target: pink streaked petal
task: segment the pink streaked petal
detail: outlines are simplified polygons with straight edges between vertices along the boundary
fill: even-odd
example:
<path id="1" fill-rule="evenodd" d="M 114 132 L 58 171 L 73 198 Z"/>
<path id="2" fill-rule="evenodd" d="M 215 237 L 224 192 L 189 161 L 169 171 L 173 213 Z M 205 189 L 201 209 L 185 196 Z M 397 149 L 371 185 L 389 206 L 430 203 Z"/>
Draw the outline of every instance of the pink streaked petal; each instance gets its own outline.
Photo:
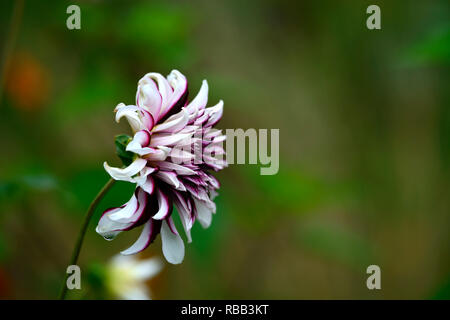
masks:
<path id="1" fill-rule="evenodd" d="M 180 236 L 178 234 L 174 234 L 171 230 L 166 219 L 162 222 L 161 231 L 162 249 L 164 256 L 168 262 L 174 264 L 178 264 L 183 261 L 185 252 L 184 243 Z"/>
<path id="2" fill-rule="evenodd" d="M 181 141 L 188 138 L 192 136 L 193 133 L 179 133 L 175 134 L 163 133 L 157 133 L 152 135 L 152 140 L 151 138 L 150 146 L 154 147 L 161 146 L 173 146 L 180 142 Z"/>
<path id="3" fill-rule="evenodd" d="M 221 118 L 223 114 L 223 102 L 221 99 L 218 104 L 212 107 L 205 109 L 205 114 L 206 112 L 209 116 L 209 118 L 208 120 L 204 126 L 207 127 L 211 127 L 218 123 Z"/>
<path id="4" fill-rule="evenodd" d="M 155 126 L 152 132 L 156 133 L 157 132 L 163 132 L 176 133 L 186 127 L 189 118 L 186 110 L 182 109 L 180 112 L 170 117 L 164 122 Z"/>
<path id="5" fill-rule="evenodd" d="M 124 219 L 131 217 L 139 208 L 139 203 L 135 193 L 134 192 L 132 198 L 128 201 L 122 209 L 118 210 L 113 213 L 109 213 L 108 216 L 111 220 L 123 222 L 119 220 Z"/>
<path id="6" fill-rule="evenodd" d="M 172 172 L 163 171 L 159 171 L 155 173 L 155 176 L 162 180 L 170 185 L 174 186 L 177 190 L 185 191 L 186 190 L 184 186 L 181 182 L 177 177 L 176 173 Z"/>
<path id="7" fill-rule="evenodd" d="M 194 125 L 198 126 L 202 126 L 209 118 L 209 115 L 206 113 L 202 114 L 204 115 L 198 117 L 194 122 Z"/>
<path id="8" fill-rule="evenodd" d="M 167 224 L 171 232 L 175 235 L 179 235 L 179 234 L 173 221 L 172 217 L 167 217 L 165 220 L 166 223 L 167 221 Z"/>
<path id="9" fill-rule="evenodd" d="M 130 255 L 135 254 L 142 251 L 148 247 L 154 240 L 161 229 L 161 224 L 159 221 L 155 221 L 150 218 L 145 224 L 139 237 L 133 245 L 127 249 L 121 252 L 122 255 Z"/>
<path id="10" fill-rule="evenodd" d="M 161 113 L 166 107 L 170 102 L 170 99 L 173 93 L 173 90 L 169 83 L 165 77 L 158 73 L 148 73 L 143 79 L 146 77 L 150 77 L 152 79 L 156 80 L 157 86 L 158 86 L 158 90 L 161 96 L 162 100 L 161 104 L 161 108 L 158 115 L 155 115 L 155 119 L 157 122 L 160 118 Z"/>
<path id="11" fill-rule="evenodd" d="M 159 189 L 156 190 L 156 195 L 158 202 L 159 206 L 159 210 L 158 211 L 152 218 L 156 220 L 162 220 L 166 218 L 170 213 L 171 212 L 170 208 L 171 209 L 168 197 Z"/>
<path id="12" fill-rule="evenodd" d="M 216 158 L 204 155 L 203 154 L 203 159 L 204 163 L 211 167 L 213 170 L 218 171 L 228 166 L 227 162 L 224 160 L 216 159 Z"/>
<path id="13" fill-rule="evenodd" d="M 212 143 L 220 143 L 226 140 L 226 135 L 220 135 L 216 137 L 212 140 Z"/>
<path id="14" fill-rule="evenodd" d="M 131 178 L 138 173 L 144 168 L 147 163 L 147 161 L 143 159 L 139 158 L 138 158 L 125 168 L 120 168 L 110 167 L 105 161 L 104 164 L 104 168 L 113 179 L 118 180 L 126 181 L 130 182 L 134 182 L 135 181 Z"/>
<path id="15" fill-rule="evenodd" d="M 96 228 L 96 232 L 102 236 L 105 239 L 109 241 L 113 240 L 122 230 L 126 229 L 127 225 L 114 221 L 113 222 L 110 218 L 109 220 L 109 214 L 112 214 L 120 210 L 121 210 L 122 206 L 118 208 L 111 208 L 105 211 L 100 219 Z"/>
<path id="16" fill-rule="evenodd" d="M 155 120 L 154 116 L 147 111 L 148 110 L 141 109 L 139 111 L 141 117 L 141 121 L 143 125 L 143 127 L 147 130 L 152 130 L 155 124 Z"/>
<path id="17" fill-rule="evenodd" d="M 153 193 L 155 189 L 155 185 L 153 177 L 149 176 L 147 176 L 146 180 L 147 181 L 139 186 L 148 194 L 152 194 Z"/>
<path id="18" fill-rule="evenodd" d="M 191 163 L 192 161 L 195 157 L 195 155 L 187 151 L 183 150 L 179 148 L 173 148 L 170 153 L 169 156 L 175 161 L 172 161 L 178 164 L 184 164 Z"/>
<path id="19" fill-rule="evenodd" d="M 217 178 L 216 178 L 212 175 L 208 175 L 208 182 L 210 183 L 213 188 L 218 189 L 220 188 L 220 183 Z"/>
<path id="20" fill-rule="evenodd" d="M 117 212 L 109 216 L 111 220 L 117 221 L 123 223 L 128 223 L 132 224 L 131 226 L 140 219 L 146 209 L 148 202 L 148 196 L 146 192 L 141 188 L 137 188 L 135 193 L 137 200 L 137 205 L 136 209 L 133 213 L 129 210 L 120 214 Z"/>
<path id="21" fill-rule="evenodd" d="M 142 157 L 151 162 L 154 161 L 152 162 L 164 161 L 168 156 L 171 149 L 172 148 L 161 146 L 160 146 L 156 148 L 151 148 L 152 150 L 152 152 Z"/>
<path id="22" fill-rule="evenodd" d="M 144 126 L 140 118 L 138 113 L 139 109 L 137 106 L 129 105 L 125 105 L 122 103 L 115 108 L 116 113 L 115 118 L 116 122 L 119 122 L 122 117 L 126 117 L 131 127 L 135 132 L 141 130 Z"/>
<path id="23" fill-rule="evenodd" d="M 157 86 L 153 80 L 149 77 L 141 80 L 137 91 L 136 98 L 136 102 L 138 106 L 145 109 L 156 119 L 159 115 L 160 111 L 162 102 L 162 98 Z"/>
<path id="24" fill-rule="evenodd" d="M 206 128 L 203 137 L 206 140 L 212 140 L 213 138 L 218 136 L 222 134 L 222 130 L 217 129 L 213 128 Z"/>
<path id="25" fill-rule="evenodd" d="M 190 114 L 192 114 L 196 113 L 200 110 L 205 108 L 207 103 L 208 95 L 208 85 L 206 80 L 202 80 L 202 85 L 196 97 L 188 104 L 186 108 Z"/>
<path id="26" fill-rule="evenodd" d="M 225 152 L 224 148 L 218 145 L 209 145 L 203 149 L 205 154 L 214 155 L 224 155 L 225 153 Z"/>
<path id="27" fill-rule="evenodd" d="M 208 185 L 206 181 L 205 181 L 201 178 L 197 176 L 184 176 L 183 179 L 188 181 L 196 185 L 201 186 L 206 186 Z"/>
<path id="28" fill-rule="evenodd" d="M 166 118 L 172 113 L 176 112 L 183 107 L 186 100 L 188 91 L 187 90 L 188 85 L 185 76 L 177 70 L 172 70 L 172 72 L 168 75 L 167 79 L 169 83 L 173 89 L 173 92 L 171 96 L 168 104 L 161 109 L 160 115 L 158 119 L 159 120 Z"/>
<path id="29" fill-rule="evenodd" d="M 200 200 L 193 199 L 195 206 L 195 210 L 198 221 L 199 221 L 203 228 L 207 228 L 210 226 L 212 219 L 212 211 L 207 207 L 203 201 L 198 201 Z"/>
<path id="30" fill-rule="evenodd" d="M 175 171 L 177 174 L 182 175 L 193 175 L 197 174 L 192 170 L 184 166 L 170 162 L 164 161 L 163 162 L 159 162 L 158 165 L 159 169 L 163 170 L 164 171 Z"/>
<path id="31" fill-rule="evenodd" d="M 140 155 L 143 155 L 151 152 L 151 149 L 147 147 L 150 141 L 150 133 L 146 130 L 141 130 L 137 132 L 136 133 L 133 138 L 128 144 L 125 151 L 129 151 Z"/>

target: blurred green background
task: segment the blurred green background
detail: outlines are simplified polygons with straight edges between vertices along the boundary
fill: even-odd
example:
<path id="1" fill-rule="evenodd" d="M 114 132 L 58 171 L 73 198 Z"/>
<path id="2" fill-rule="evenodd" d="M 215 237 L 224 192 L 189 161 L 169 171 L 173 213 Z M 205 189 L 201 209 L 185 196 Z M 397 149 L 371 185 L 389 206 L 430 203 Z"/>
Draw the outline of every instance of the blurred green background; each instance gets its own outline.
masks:
<path id="1" fill-rule="evenodd" d="M 56 299 L 81 221 L 91 200 L 108 178 L 101 163 L 120 164 L 114 149 L 113 135 L 130 132 L 126 123 L 115 124 L 112 110 L 120 102 L 133 104 L 138 79 L 151 70 L 167 75 L 174 68 L 188 76 L 192 98 L 206 77 L 210 85 L 209 106 L 222 99 L 226 102 L 220 128 L 280 128 L 280 172 L 273 176 L 259 176 L 259 165 L 233 165 L 216 175 L 223 182 L 212 227 L 205 230 L 196 224 L 193 231 L 193 243 L 187 246 L 185 261 L 179 266 L 166 265 L 163 273 L 150 283 L 156 299 L 395 299 L 450 298 L 450 99 L 449 76 L 450 54 L 450 10 L 448 1 L 268 1 L 207 1 L 45 1 L 29 0 L 25 3 L 8 69 L 4 73 L 4 87 L 0 105 L 0 299 Z M 82 269 L 82 291 L 69 293 L 69 298 L 108 298 L 99 291 L 95 270 L 136 239 L 138 230 L 124 234 L 108 243 L 93 231 L 102 210 L 128 201 L 133 185 L 118 182 L 100 205 L 89 229 L 79 262 Z M 15 0 L 0 2 L 0 52 L 7 51 Z M 373 263 L 381 267 L 382 290 L 369 291 L 366 286 L 366 268 Z M 372 3 L 381 6 L 382 30 L 366 29 L 366 7 Z M 81 30 L 66 29 L 66 8 L 73 3 L 81 7 Z M 162 255 L 159 238 L 141 257 Z"/>

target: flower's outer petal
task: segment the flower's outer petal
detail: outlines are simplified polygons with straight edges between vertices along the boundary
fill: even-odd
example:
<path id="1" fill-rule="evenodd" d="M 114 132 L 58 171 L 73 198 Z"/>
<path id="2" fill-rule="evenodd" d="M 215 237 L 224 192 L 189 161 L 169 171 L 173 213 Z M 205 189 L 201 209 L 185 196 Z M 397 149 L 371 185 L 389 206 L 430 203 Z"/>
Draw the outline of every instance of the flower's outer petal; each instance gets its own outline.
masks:
<path id="1" fill-rule="evenodd" d="M 209 115 L 205 112 L 202 116 L 197 117 L 194 122 L 194 125 L 202 127 L 205 122 L 209 119 Z"/>
<path id="2" fill-rule="evenodd" d="M 124 206 L 116 208 L 112 208 L 105 211 L 100 219 L 98 224 L 96 228 L 96 232 L 102 236 L 105 239 L 109 241 L 113 240 L 120 232 L 126 229 L 128 225 L 109 219 L 109 214 L 112 214 L 120 210 Z"/>
<path id="3" fill-rule="evenodd" d="M 208 146 L 204 148 L 204 153 L 212 155 L 224 155 L 225 153 L 225 152 L 224 148 L 218 145 L 208 145 Z"/>
<path id="4" fill-rule="evenodd" d="M 175 227 L 170 228 L 168 222 L 167 222 L 170 218 L 162 222 L 161 232 L 162 248 L 164 256 L 168 262 L 174 264 L 178 264 L 183 261 L 185 252 L 184 243 L 180 236 L 176 234 L 171 230 Z"/>
<path id="5" fill-rule="evenodd" d="M 186 107 L 187 111 L 188 110 L 189 114 L 193 114 L 206 107 L 208 96 L 208 85 L 206 80 L 202 80 L 202 85 L 197 95 Z"/>
<path id="6" fill-rule="evenodd" d="M 177 190 L 186 191 L 185 187 L 177 177 L 176 173 L 172 172 L 163 171 L 159 171 L 155 173 L 155 176 L 162 180 L 163 181 L 175 187 Z"/>
<path id="7" fill-rule="evenodd" d="M 148 166 L 146 166 L 140 171 L 139 175 L 134 176 L 133 178 L 133 182 L 140 186 L 144 185 L 147 181 L 147 176 L 148 176 L 152 173 L 157 170 L 156 168 Z"/>
<path id="8" fill-rule="evenodd" d="M 206 128 L 204 133 L 203 137 L 205 140 L 209 140 L 213 139 L 213 138 L 221 135 L 222 134 L 222 130 L 217 129 L 213 128 Z"/>
<path id="9" fill-rule="evenodd" d="M 151 194 L 153 193 L 155 189 L 155 185 L 153 177 L 147 175 L 145 183 L 139 185 L 146 193 Z"/>
<path id="10" fill-rule="evenodd" d="M 128 255 L 135 254 L 145 249 L 152 243 L 156 236 L 159 232 L 159 230 L 161 223 L 150 218 L 145 224 L 140 235 L 138 239 L 132 246 L 125 250 L 120 253 L 123 255 Z"/>
<path id="11" fill-rule="evenodd" d="M 146 109 L 156 120 L 159 115 L 162 103 L 162 98 L 157 86 L 153 80 L 149 77 L 143 77 L 139 82 L 138 88 L 136 96 L 136 104 L 140 107 Z"/>
<path id="12" fill-rule="evenodd" d="M 206 113 L 209 115 L 209 118 L 205 125 L 205 127 L 211 127 L 218 123 L 221 118 L 223 114 L 223 102 L 221 99 L 218 104 L 212 107 L 206 109 L 205 112 Z"/>
<path id="13" fill-rule="evenodd" d="M 146 192 L 141 188 L 137 188 L 131 200 L 126 205 L 122 210 L 109 215 L 109 218 L 114 221 L 117 221 L 125 224 L 129 224 L 131 228 L 135 226 L 135 224 L 140 218 L 143 214 L 146 209 L 148 202 L 148 196 Z M 129 204 L 132 208 L 125 210 Z"/>
<path id="14" fill-rule="evenodd" d="M 177 113 L 184 105 L 187 99 L 188 90 L 188 86 L 187 81 L 184 75 L 177 70 L 172 70 L 172 72 L 168 75 L 167 79 L 169 83 L 173 89 L 173 92 L 171 96 L 167 105 L 163 106 L 160 113 L 159 120 L 164 120 L 172 114 Z"/>
<path id="15" fill-rule="evenodd" d="M 158 167 L 162 170 L 165 171 L 175 171 L 177 174 L 182 175 L 193 175 L 197 174 L 192 170 L 184 166 L 170 162 L 166 161 L 163 161 L 158 163 Z"/>
<path id="16" fill-rule="evenodd" d="M 217 143 L 217 144 L 222 142 L 226 140 L 226 135 L 220 135 L 216 137 L 215 136 L 212 142 L 210 143 Z"/>
<path id="17" fill-rule="evenodd" d="M 202 226 L 203 228 L 207 228 L 210 226 L 212 219 L 212 213 L 210 209 L 203 203 L 203 201 L 193 198 L 195 205 L 196 211 L 196 215 L 198 220 Z"/>
<path id="18" fill-rule="evenodd" d="M 109 213 L 108 217 L 110 220 L 122 222 L 120 219 L 125 219 L 129 218 L 135 214 L 139 207 L 139 203 L 135 193 L 133 193 L 132 198 L 126 203 L 124 207 L 117 211 Z"/>
<path id="19" fill-rule="evenodd" d="M 188 122 L 189 118 L 188 112 L 184 109 L 182 109 L 179 113 L 175 114 L 170 117 L 165 121 L 162 123 L 157 125 L 153 128 L 152 132 L 156 133 L 159 132 L 163 132 L 176 133 L 185 128 Z"/>
<path id="20" fill-rule="evenodd" d="M 121 103 L 115 109 L 116 114 L 115 117 L 116 122 L 119 122 L 122 117 L 126 117 L 131 127 L 134 132 L 141 130 L 144 126 L 138 113 L 139 109 L 137 106 L 129 105 L 128 106 Z"/>
<path id="21" fill-rule="evenodd" d="M 142 155 L 148 154 L 154 152 L 154 148 L 149 148 L 148 146 L 150 142 L 150 133 L 146 130 L 141 130 L 137 132 L 136 133 L 133 138 L 128 144 L 126 147 L 126 151 L 129 151 L 137 154 Z"/>
<path id="22" fill-rule="evenodd" d="M 220 183 L 217 178 L 212 175 L 207 175 L 208 179 L 208 181 L 211 185 L 213 188 L 218 189 L 220 188 Z"/>
<path id="23" fill-rule="evenodd" d="M 181 150 L 183 149 L 176 147 L 172 149 L 169 155 L 171 158 L 171 159 L 176 161 L 176 163 L 183 164 L 193 163 L 192 162 L 192 161 L 195 157 L 195 155 L 185 150 Z"/>
<path id="24" fill-rule="evenodd" d="M 178 212 L 189 243 L 191 243 L 192 242 L 191 231 L 194 221 L 191 213 L 192 209 L 183 197 L 179 192 L 175 191 L 173 200 Z"/>
<path id="25" fill-rule="evenodd" d="M 168 133 L 155 133 L 154 135 L 153 133 L 150 143 L 151 148 L 152 147 L 165 146 L 172 146 L 176 145 L 181 141 L 183 140 L 191 137 L 193 133 L 178 133 L 174 134 Z"/>
<path id="26" fill-rule="evenodd" d="M 152 130 L 155 124 L 155 119 L 148 111 L 144 109 L 140 109 L 139 111 L 140 117 L 142 124 L 142 129 L 151 130 Z"/>
<path id="27" fill-rule="evenodd" d="M 147 162 L 146 160 L 141 158 L 137 158 L 136 160 L 132 162 L 129 166 L 125 168 L 121 168 L 111 167 L 105 162 L 104 163 L 104 168 L 113 179 L 118 180 L 126 181 L 130 182 L 134 182 L 135 181 L 131 178 L 138 173 L 146 166 Z"/>
<path id="28" fill-rule="evenodd" d="M 170 203 L 168 198 L 159 188 L 157 189 L 156 190 L 156 195 L 158 202 L 159 206 L 159 210 L 158 211 L 152 218 L 156 220 L 162 220 L 164 219 L 170 214 L 171 210 Z"/>
<path id="29" fill-rule="evenodd" d="M 203 155 L 203 160 L 205 164 L 206 164 L 214 170 L 217 171 L 221 170 L 229 165 L 227 163 L 225 160 L 219 159 L 205 155 Z"/>
<path id="30" fill-rule="evenodd" d="M 143 157 L 149 161 L 157 162 L 155 161 L 164 161 L 170 153 L 171 149 L 170 147 L 160 146 L 159 146 L 155 149 L 154 147 L 152 153 L 149 153 Z"/>
<path id="31" fill-rule="evenodd" d="M 156 116 L 155 114 L 155 120 L 158 121 L 161 117 L 161 113 L 167 106 L 170 102 L 170 100 L 173 94 L 173 90 L 169 83 L 165 77 L 158 73 L 149 73 L 143 77 L 140 81 L 141 82 L 145 77 L 149 77 L 157 82 L 158 90 L 160 94 L 162 99 L 161 108 L 159 114 Z"/>

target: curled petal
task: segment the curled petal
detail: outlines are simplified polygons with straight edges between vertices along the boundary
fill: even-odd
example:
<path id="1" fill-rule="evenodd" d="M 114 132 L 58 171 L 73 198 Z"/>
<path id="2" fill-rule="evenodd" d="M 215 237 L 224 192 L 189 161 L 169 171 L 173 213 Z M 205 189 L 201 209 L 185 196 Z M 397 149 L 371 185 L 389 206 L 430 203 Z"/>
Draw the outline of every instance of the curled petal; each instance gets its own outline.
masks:
<path id="1" fill-rule="evenodd" d="M 209 114 L 209 118 L 205 125 L 205 127 L 210 127 L 215 125 L 221 119 L 223 112 L 223 102 L 221 99 L 218 104 L 205 110 L 205 114 Z"/>
<path id="2" fill-rule="evenodd" d="M 155 126 L 152 131 L 156 133 L 157 132 L 163 132 L 176 133 L 183 129 L 187 125 L 189 118 L 188 114 L 186 110 L 182 109 L 179 113 L 173 115 L 167 119 L 167 120 L 160 124 Z"/>
<path id="3" fill-rule="evenodd" d="M 96 232 L 102 236 L 105 239 L 109 241 L 113 240 L 121 231 L 125 230 L 128 226 L 116 221 L 109 219 L 109 215 L 118 211 L 122 209 L 122 207 L 117 208 L 112 208 L 105 211 L 100 219 L 98 224 L 96 228 Z"/>
<path id="4" fill-rule="evenodd" d="M 139 204 L 136 196 L 134 192 L 132 197 L 123 207 L 116 211 L 108 213 L 108 217 L 110 220 L 122 222 L 121 219 L 125 219 L 130 217 L 134 215 L 138 209 L 139 208 Z"/>
<path id="5" fill-rule="evenodd" d="M 121 252 L 122 255 L 130 255 L 135 254 L 147 248 L 154 240 L 161 229 L 161 222 L 153 220 L 154 219 L 149 219 L 145 224 L 139 237 L 133 245 L 127 249 Z"/>
<path id="6" fill-rule="evenodd" d="M 184 186 L 181 182 L 177 177 L 177 175 L 173 172 L 161 171 L 159 171 L 155 173 L 155 177 L 156 176 L 163 181 L 173 186 L 178 190 L 184 191 L 186 190 Z"/>
<path id="7" fill-rule="evenodd" d="M 105 162 L 104 163 L 104 168 L 113 179 L 118 180 L 126 181 L 130 182 L 134 182 L 135 181 L 131 178 L 138 173 L 146 166 L 147 162 L 146 160 L 139 158 L 136 159 L 136 160 L 132 162 L 129 166 L 125 168 L 121 168 L 111 167 Z"/>
<path id="8" fill-rule="evenodd" d="M 162 97 L 154 81 L 149 77 L 143 77 L 139 82 L 138 88 L 136 96 L 136 102 L 138 106 L 146 110 L 152 115 L 154 119 L 157 119 L 159 115 L 162 103 Z"/>
<path id="9" fill-rule="evenodd" d="M 159 210 L 158 211 L 152 218 L 156 220 L 162 220 L 166 218 L 170 213 L 171 212 L 171 208 L 169 200 L 167 196 L 159 189 L 156 190 L 156 195 L 158 202 L 159 206 Z"/>
<path id="10" fill-rule="evenodd" d="M 208 96 L 208 85 L 206 80 L 202 80 L 202 85 L 197 95 L 186 107 L 187 111 L 188 110 L 189 114 L 193 114 L 206 107 Z"/>
<path id="11" fill-rule="evenodd" d="M 169 103 L 173 93 L 173 90 L 169 83 L 165 77 L 158 73 L 149 73 L 143 77 L 139 82 L 140 85 L 146 77 L 148 77 L 155 80 L 157 84 L 159 93 L 160 93 L 162 101 L 161 102 L 161 106 L 159 114 L 154 119 L 158 121 L 161 117 L 160 115 L 162 111 L 166 108 Z"/>
<path id="12" fill-rule="evenodd" d="M 143 127 L 141 128 L 148 130 L 152 130 L 154 126 L 155 122 L 154 118 L 148 111 L 144 109 L 140 109 L 139 112 L 142 124 Z"/>
<path id="13" fill-rule="evenodd" d="M 169 83 L 173 89 L 173 92 L 170 98 L 168 103 L 161 109 L 159 120 L 163 119 L 164 120 L 172 114 L 177 113 L 184 105 L 187 99 L 188 92 L 187 87 L 187 81 L 184 75 L 180 73 L 180 72 L 176 70 L 172 70 L 167 79 Z"/>
<path id="14" fill-rule="evenodd" d="M 155 186 L 154 180 L 151 176 L 147 176 L 145 182 L 139 185 L 146 193 L 151 194 L 154 192 Z"/>
<path id="15" fill-rule="evenodd" d="M 115 118 L 116 122 L 119 122 L 122 117 L 126 117 L 133 131 L 138 131 L 144 128 L 144 126 L 139 115 L 139 108 L 135 106 L 129 105 L 127 106 L 122 103 L 115 108 L 116 113 Z"/>
<path id="16" fill-rule="evenodd" d="M 137 132 L 136 133 L 133 138 L 128 144 L 126 148 L 126 151 L 128 151 L 141 155 L 152 153 L 154 149 L 148 147 L 148 146 L 150 142 L 150 133 L 146 130 L 141 130 Z"/>
<path id="17" fill-rule="evenodd" d="M 147 194 L 142 188 L 138 188 L 129 203 L 121 210 L 116 212 L 109 215 L 109 218 L 112 220 L 124 223 L 131 223 L 130 227 L 141 217 L 145 210 L 147 206 L 148 199 Z M 131 208 L 127 210 L 126 209 L 129 204 Z"/>

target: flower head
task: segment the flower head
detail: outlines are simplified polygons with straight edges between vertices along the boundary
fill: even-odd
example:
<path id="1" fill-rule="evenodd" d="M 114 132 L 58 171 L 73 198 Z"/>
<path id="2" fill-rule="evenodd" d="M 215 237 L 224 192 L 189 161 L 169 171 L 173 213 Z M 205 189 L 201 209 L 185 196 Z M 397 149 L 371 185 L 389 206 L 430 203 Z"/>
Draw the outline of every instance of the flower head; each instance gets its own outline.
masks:
<path id="1" fill-rule="evenodd" d="M 152 298 L 149 290 L 145 284 L 145 282 L 158 274 L 164 266 L 159 258 L 152 258 L 144 260 L 139 260 L 132 256 L 117 255 L 113 257 L 106 267 L 106 287 L 110 293 L 116 297 L 127 300 L 148 300 Z"/>
<path id="2" fill-rule="evenodd" d="M 190 231 L 196 220 L 205 228 L 209 226 L 216 209 L 213 199 L 219 186 L 219 181 L 209 172 L 223 169 L 228 164 L 223 159 L 225 152 L 222 146 L 225 137 L 221 131 L 213 128 L 223 114 L 223 101 L 212 107 L 206 108 L 208 89 L 207 81 L 203 81 L 200 91 L 192 101 L 188 102 L 188 86 L 186 78 L 178 70 L 173 70 L 167 78 L 158 73 L 149 73 L 139 80 L 136 97 L 136 105 L 119 104 L 115 109 L 117 123 L 123 116 L 127 119 L 134 134 L 132 138 L 123 137 L 117 143 L 124 148 L 119 155 L 127 166 L 123 168 L 110 167 L 105 161 L 104 166 L 113 179 L 127 181 L 136 184 L 136 189 L 130 200 L 122 206 L 106 210 L 99 221 L 96 231 L 106 239 L 111 241 L 120 232 L 144 225 L 138 240 L 129 248 L 121 252 L 125 255 L 134 254 L 143 250 L 161 233 L 163 254 L 169 263 L 181 263 L 184 257 L 184 243 L 179 234 L 172 219 L 172 210 L 175 205 L 189 243 L 192 241 Z"/>

